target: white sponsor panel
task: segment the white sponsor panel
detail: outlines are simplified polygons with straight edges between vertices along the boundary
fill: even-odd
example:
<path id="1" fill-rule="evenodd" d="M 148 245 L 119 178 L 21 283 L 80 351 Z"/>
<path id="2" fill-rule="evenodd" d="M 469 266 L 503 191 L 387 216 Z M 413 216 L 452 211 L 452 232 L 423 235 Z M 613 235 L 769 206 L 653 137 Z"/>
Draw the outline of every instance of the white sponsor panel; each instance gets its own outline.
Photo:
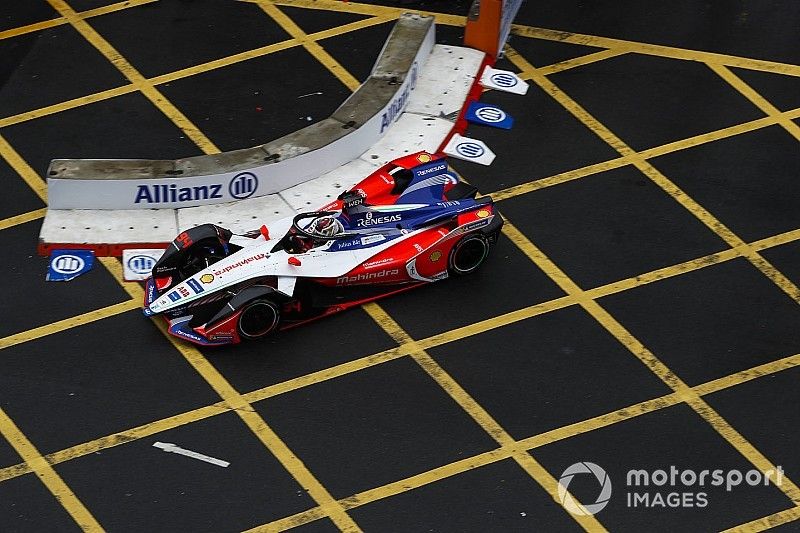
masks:
<path id="1" fill-rule="evenodd" d="M 523 80 L 515 73 L 510 71 L 495 69 L 489 66 L 486 66 L 480 78 L 480 83 L 485 87 L 501 91 L 522 95 L 527 93 L 529 86 L 527 82 Z"/>
<path id="2" fill-rule="evenodd" d="M 431 53 L 435 38 L 435 25 L 431 26 L 415 57 L 412 67 L 389 101 L 370 119 L 344 136 L 321 148 L 273 163 L 238 171 L 210 175 L 149 179 L 133 179 L 129 178 L 92 180 L 48 178 L 49 209 L 134 209 L 179 208 L 222 203 L 277 193 L 331 171 L 356 158 L 381 139 L 392 124 L 401 117 L 416 85 L 420 70 Z"/>
<path id="3" fill-rule="evenodd" d="M 141 281 L 150 277 L 153 267 L 158 260 L 164 253 L 164 249 L 124 249 L 122 255 L 124 281 Z"/>
<path id="4" fill-rule="evenodd" d="M 496 156 L 486 144 L 479 140 L 466 137 L 455 133 L 444 149 L 444 153 L 456 158 L 488 166 L 492 163 Z"/>

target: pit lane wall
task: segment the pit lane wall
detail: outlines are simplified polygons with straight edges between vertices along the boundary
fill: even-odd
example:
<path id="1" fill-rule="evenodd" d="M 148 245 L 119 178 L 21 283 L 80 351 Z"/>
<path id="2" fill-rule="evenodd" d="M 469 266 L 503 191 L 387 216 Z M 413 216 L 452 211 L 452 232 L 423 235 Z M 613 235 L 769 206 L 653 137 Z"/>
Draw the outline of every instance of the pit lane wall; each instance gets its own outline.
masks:
<path id="1" fill-rule="evenodd" d="M 427 57 L 415 48 L 406 63 L 409 74 L 415 61 L 418 69 L 413 88 L 386 118 L 387 125 L 383 128 L 383 112 L 403 95 L 403 87 L 397 87 L 385 98 L 381 113 L 371 115 L 350 98 L 330 117 L 340 125 L 353 121 L 381 118 L 381 124 L 364 140 L 358 141 L 358 135 L 367 135 L 368 129 L 354 128 L 346 135 L 365 148 L 342 164 L 340 158 L 334 160 L 335 168 L 270 193 L 222 203 L 207 202 L 193 207 L 105 210 L 95 209 L 49 209 L 40 234 L 39 253 L 46 255 L 53 248 L 90 248 L 98 255 L 120 255 L 123 249 L 165 247 L 180 231 L 204 223 L 213 223 L 241 233 L 258 228 L 262 224 L 301 212 L 319 208 L 387 162 L 404 155 L 423 150 L 436 153 L 453 132 L 464 128 L 463 109 L 468 101 L 476 99 L 480 95 L 479 74 L 489 59 L 483 52 L 463 47 L 437 44 L 428 49 Z M 409 47 L 404 38 L 393 40 L 393 31 L 370 77 L 359 90 L 369 94 L 381 94 L 369 89 L 383 79 L 398 84 L 404 71 L 383 58 L 395 57 Z M 134 163 L 113 161 L 139 173 L 131 178 L 149 186 L 162 175 L 147 170 L 140 173 Z M 224 161 L 259 148 L 209 156 Z M 417 41 L 421 50 L 432 33 L 432 24 L 423 39 Z M 252 172 L 249 168 L 241 167 L 231 171 L 234 177 L 243 172 Z M 309 152 L 302 152 L 295 160 L 301 161 Z M 290 139 L 306 130 L 302 130 L 283 139 Z M 263 149 L 258 157 L 265 157 Z"/>
<path id="2" fill-rule="evenodd" d="M 49 206 L 53 209 L 124 209 L 179 208 L 227 202 L 276 193 L 330 171 L 358 157 L 383 136 L 394 121 L 399 118 L 416 86 L 420 70 L 430 55 L 435 41 L 435 27 L 432 18 L 404 13 L 395 25 L 368 79 L 330 117 L 296 132 L 261 146 L 214 155 L 201 156 L 171 161 L 133 160 L 53 160 L 47 174 Z"/>

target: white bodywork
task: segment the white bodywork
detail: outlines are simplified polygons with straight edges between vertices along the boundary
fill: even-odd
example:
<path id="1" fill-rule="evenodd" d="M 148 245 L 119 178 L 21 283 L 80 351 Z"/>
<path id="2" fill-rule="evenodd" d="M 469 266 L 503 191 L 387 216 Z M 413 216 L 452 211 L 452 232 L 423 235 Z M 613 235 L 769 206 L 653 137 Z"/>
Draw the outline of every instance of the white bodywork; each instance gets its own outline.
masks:
<path id="1" fill-rule="evenodd" d="M 253 239 L 234 236 L 230 243 L 245 246 L 241 250 L 213 264 L 173 287 L 149 306 L 150 312 L 159 313 L 178 307 L 249 279 L 267 276 L 278 276 L 278 290 L 291 297 L 297 277 L 328 278 L 342 276 L 378 253 L 414 235 L 418 231 L 410 231 L 406 234 L 376 246 L 353 250 L 325 251 L 334 241 L 306 253 L 290 254 L 283 250 L 271 252 L 280 239 L 290 230 L 293 216 L 271 223 L 268 227 L 270 239 L 266 241 L 263 236 Z M 291 265 L 288 258 L 296 258 L 301 265 Z M 376 238 L 378 234 L 361 238 Z M 201 287 L 202 291 L 196 291 L 193 287 Z"/>

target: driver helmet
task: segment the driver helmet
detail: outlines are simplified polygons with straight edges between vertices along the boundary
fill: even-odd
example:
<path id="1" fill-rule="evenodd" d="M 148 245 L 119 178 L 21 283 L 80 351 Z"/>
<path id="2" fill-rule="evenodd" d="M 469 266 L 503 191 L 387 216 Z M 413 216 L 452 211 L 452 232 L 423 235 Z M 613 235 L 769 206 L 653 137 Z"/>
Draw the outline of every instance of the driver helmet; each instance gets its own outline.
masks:
<path id="1" fill-rule="evenodd" d="M 320 217 L 314 220 L 309 227 L 308 232 L 323 237 L 332 237 L 342 233 L 345 231 L 342 223 L 334 215 Z"/>

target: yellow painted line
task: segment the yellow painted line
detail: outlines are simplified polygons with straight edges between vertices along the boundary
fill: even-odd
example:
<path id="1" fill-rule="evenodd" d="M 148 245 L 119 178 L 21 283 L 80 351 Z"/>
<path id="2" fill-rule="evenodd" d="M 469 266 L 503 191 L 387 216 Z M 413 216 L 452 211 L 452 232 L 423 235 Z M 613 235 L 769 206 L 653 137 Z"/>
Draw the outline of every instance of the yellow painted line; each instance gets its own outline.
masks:
<path id="1" fill-rule="evenodd" d="M 406 356 L 417 347 L 404 342 L 399 346 L 351 361 L 249 392 L 242 396 L 250 404 L 269 398 L 339 377 Z M 416 346 L 426 349 L 436 347 L 576 304 L 577 300 L 570 295 L 510 312 L 419 340 Z M 216 410 L 221 404 L 209 407 L 214 411 L 203 415 L 193 411 L 89 442 L 48 456 L 50 463 L 58 463 L 121 443 L 169 429 L 227 411 L 223 405 L 223 410 Z M 737 250 L 730 249 L 588 290 L 585 295 L 593 299 L 624 291 L 639 286 L 739 257 Z M 697 386 L 695 390 L 702 395 L 721 390 L 766 375 L 797 366 L 800 362 L 800 356 L 795 355 Z M 800 240 L 800 228 L 753 242 L 751 247 L 761 250 Z M 0 481 L 28 471 L 18 466 L 0 470 Z M 112 258 L 100 258 L 106 267 L 121 277 L 121 264 Z M 26 337 L 39 338 L 35 333 L 25 333 Z M 130 300 L 138 307 L 138 295 L 136 300 Z M 22 343 L 21 333 L 16 339 Z M 55 328 L 52 333 L 62 330 Z M 81 319 L 73 318 L 77 323 Z"/>
<path id="2" fill-rule="evenodd" d="M 295 22 L 274 5 L 271 0 L 255 0 L 251 2 L 256 4 L 292 37 L 300 42 L 305 49 L 338 79 L 351 91 L 355 91 L 360 86 L 360 82 L 351 75 L 340 63 L 315 41 L 308 36 Z"/>
<path id="3" fill-rule="evenodd" d="M 67 20 L 62 17 L 58 17 L 53 19 L 38 22 L 27 25 L 6 30 L 0 32 L 0 40 L 6 39 L 62 25 L 66 24 Z M 124 1 L 80 12 L 81 17 L 86 18 L 102 15 L 137 6 L 157 1 L 158 0 L 126 0 Z"/>
<path id="4" fill-rule="evenodd" d="M 627 50 L 619 49 L 612 49 L 610 50 L 603 50 L 575 58 L 566 60 L 547 66 L 539 68 L 539 72 L 544 75 L 549 75 L 578 67 L 583 66 L 601 61 L 628 53 Z"/>
<path id="5" fill-rule="evenodd" d="M 800 117 L 800 107 L 774 116 L 764 117 L 736 125 L 647 149 L 636 154 L 637 158 L 648 159 L 702 145 L 711 142 L 724 139 L 777 124 L 783 119 L 792 120 Z M 540 179 L 530 181 L 486 194 L 497 201 L 504 200 L 530 192 L 621 167 L 635 162 L 634 158 L 627 156 L 620 157 Z"/>
<path id="6" fill-rule="evenodd" d="M 100 532 L 104 530 L 84 505 L 45 459 L 1 407 L 0 409 L 0 432 L 23 459 L 56 499 L 64 508 L 83 531 Z"/>
<path id="7" fill-rule="evenodd" d="M 25 223 L 43 218 L 46 212 L 46 208 L 41 208 L 32 211 L 13 216 L 0 220 L 0 230 L 2 230 Z"/>
<path id="8" fill-rule="evenodd" d="M 147 79 L 149 83 L 156 86 L 252 59 L 295 47 L 301 44 L 298 40 L 292 38 L 286 40 L 228 56 Z M 0 128 L 5 127 L 52 114 L 138 91 L 138 87 L 133 84 L 128 84 L 29 111 L 6 117 L 0 119 Z M 354 31 L 382 23 L 390 19 L 385 17 L 372 17 L 307 35 L 310 40 L 320 40 Z"/>
<path id="9" fill-rule="evenodd" d="M 0 40 L 7 39 L 58 26 L 65 24 L 67 22 L 62 18 L 58 17 L 58 18 L 51 19 L 1 31 L 0 32 Z"/>
<path id="10" fill-rule="evenodd" d="M 269 533 L 286 531 L 322 518 L 326 516 L 320 507 L 316 507 L 311 509 L 291 515 L 273 522 L 250 529 L 244 531 L 244 533 Z"/>
<path id="11" fill-rule="evenodd" d="M 791 64 L 735 56 L 717 53 L 692 50 L 674 47 L 575 33 L 515 24 L 511 27 L 513 34 L 525 37 L 612 49 L 622 49 L 641 54 L 708 63 L 712 63 L 795 76 L 800 76 L 800 66 Z"/>
<path id="12" fill-rule="evenodd" d="M 202 150 L 207 154 L 218 153 L 219 149 L 181 112 L 170 102 L 116 50 L 113 46 L 98 33 L 84 20 L 63 0 L 47 0 L 73 27 L 109 61 L 143 94 L 189 138 Z"/>
<path id="13" fill-rule="evenodd" d="M 756 533 L 780 526 L 800 519 L 800 506 L 796 506 L 773 514 L 723 531 L 723 533 Z"/>
<path id="14" fill-rule="evenodd" d="M 507 58 L 525 73 L 530 75 L 530 79 L 534 82 L 601 139 L 631 161 L 638 169 L 704 224 L 732 247 L 744 249 L 743 255 L 767 277 L 800 305 L 800 289 L 790 280 L 736 235 L 720 221 L 676 185 L 601 123 L 579 104 L 556 86 L 553 82 L 541 74 L 524 58 L 509 47 L 507 51 Z"/>
<path id="15" fill-rule="evenodd" d="M 771 469 L 775 470 L 775 465 L 750 443 L 694 391 L 676 375 L 609 313 L 587 294 L 516 228 L 507 219 L 502 231 L 544 272 L 566 292 L 579 300 L 580 304 L 586 311 L 649 369 L 674 391 L 698 414 L 746 459 L 763 472 Z M 783 483 L 777 487 L 796 504 L 800 503 L 800 489 L 789 478 L 784 478 Z"/>
<path id="16" fill-rule="evenodd" d="M 197 74 L 206 72 L 234 64 L 299 46 L 303 43 L 294 37 L 286 40 L 228 56 L 172 72 L 149 78 L 150 82 L 156 85 L 170 82 Z M 308 40 L 316 41 L 343 34 L 380 24 L 386 21 L 386 17 L 372 17 L 314 33 L 307 36 Z"/>
<path id="17" fill-rule="evenodd" d="M 800 76 L 800 66 L 790 64 L 680 48 L 562 31 L 514 24 L 511 33 L 524 37 L 577 44 L 671 58 L 708 63 L 713 63 L 796 76 Z M 355 2 L 345 2 L 338 0 L 274 0 L 276 5 L 320 10 L 341 11 L 357 14 L 378 16 L 385 15 L 399 16 L 402 12 L 413 12 L 435 17 L 438 24 L 461 26 L 465 25 L 466 17 L 428 11 L 367 4 Z"/>
<path id="18" fill-rule="evenodd" d="M 122 302 L 108 306 L 59 321 L 25 331 L 1 338 L 0 339 L 0 349 L 3 349 L 87 324 L 126 312 L 141 307 L 141 301 L 127 300 Z"/>
<path id="19" fill-rule="evenodd" d="M 509 433 L 454 379 L 423 349 L 418 345 L 409 334 L 376 303 L 369 303 L 362 306 L 372 319 L 396 342 L 401 345 L 410 345 L 414 348 L 410 355 L 417 363 L 462 409 L 470 415 L 477 424 L 497 442 L 500 447 L 512 449 L 516 443 Z M 515 450 L 511 452 L 511 457 L 557 502 L 559 498 L 558 494 L 559 482 L 531 456 L 523 450 Z M 584 515 L 569 515 L 587 531 L 605 531 L 605 529 L 595 517 L 588 513 Z"/>
<path id="20" fill-rule="evenodd" d="M 784 116 L 781 112 L 762 96 L 728 68 L 722 65 L 712 64 L 707 65 L 716 73 L 761 110 L 769 116 L 778 117 L 778 123 L 782 126 L 796 139 L 800 141 L 800 126 Z"/>
<path id="21" fill-rule="evenodd" d="M 309 494 L 342 531 L 362 531 L 327 490 L 313 475 L 298 457 L 294 455 L 286 445 L 252 406 L 194 346 L 179 341 L 167 332 L 166 325 L 161 317 L 153 317 L 152 321 L 181 355 L 216 392 L 222 399 L 227 407 L 235 412 L 262 443 Z M 125 283 L 122 278 L 122 267 L 117 259 L 107 258 L 99 258 L 102 263 L 132 297 L 141 301 L 144 292 L 140 285 Z"/>
<path id="22" fill-rule="evenodd" d="M 84 96 L 61 102 L 33 110 L 2 118 L 0 118 L 0 128 L 9 126 L 75 108 L 138 91 L 136 85 L 125 85 Z"/>
<path id="23" fill-rule="evenodd" d="M 402 13 L 413 13 L 435 17 L 437 24 L 456 26 L 464 26 L 467 18 L 463 16 L 413 9 L 409 7 L 398 8 L 354 2 L 337 0 L 275 0 L 274 4 L 280 6 L 332 11 L 341 11 L 356 14 L 378 16 L 386 16 L 397 19 Z M 242 0 L 257 3 L 258 0 Z"/>
<path id="24" fill-rule="evenodd" d="M 119 11 L 156 2 L 157 0 L 125 0 L 115 3 L 79 12 L 80 18 L 88 18 L 108 14 Z"/>
<path id="25" fill-rule="evenodd" d="M 17 152 L 6 140 L 1 134 L 0 136 L 0 156 L 6 160 L 7 162 L 28 185 L 38 197 L 47 203 L 47 192 L 46 185 L 44 181 Z"/>

